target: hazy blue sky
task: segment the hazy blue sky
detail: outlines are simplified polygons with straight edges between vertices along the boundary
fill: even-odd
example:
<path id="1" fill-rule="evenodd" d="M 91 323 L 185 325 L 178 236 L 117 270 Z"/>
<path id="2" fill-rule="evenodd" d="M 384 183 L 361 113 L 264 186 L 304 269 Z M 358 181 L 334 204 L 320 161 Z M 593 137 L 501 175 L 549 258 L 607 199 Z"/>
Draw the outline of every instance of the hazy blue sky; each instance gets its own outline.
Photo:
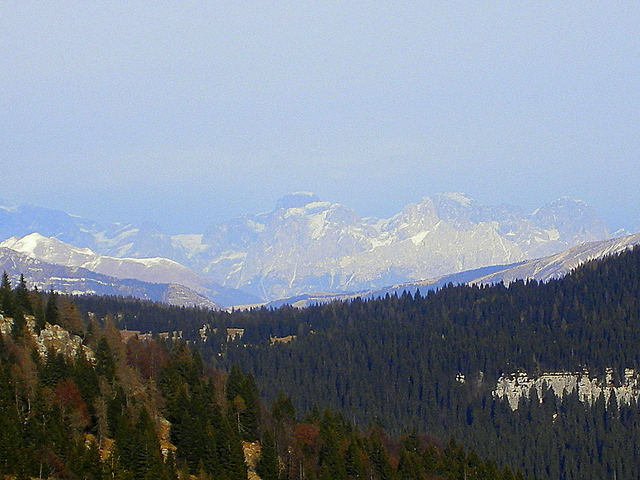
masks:
<path id="1" fill-rule="evenodd" d="M 270 210 L 281 195 L 298 190 L 313 191 L 324 200 L 346 204 L 362 215 L 389 216 L 406 204 L 441 191 L 462 191 L 483 204 L 514 203 L 532 209 L 566 194 L 592 204 L 612 228 L 638 229 L 640 219 L 640 1 L 368 2 L 160 1 L 17 1 L 0 2 L 0 198 L 57 208 L 103 221 L 156 221 L 170 233 L 203 231 L 205 225 L 244 213 Z"/>

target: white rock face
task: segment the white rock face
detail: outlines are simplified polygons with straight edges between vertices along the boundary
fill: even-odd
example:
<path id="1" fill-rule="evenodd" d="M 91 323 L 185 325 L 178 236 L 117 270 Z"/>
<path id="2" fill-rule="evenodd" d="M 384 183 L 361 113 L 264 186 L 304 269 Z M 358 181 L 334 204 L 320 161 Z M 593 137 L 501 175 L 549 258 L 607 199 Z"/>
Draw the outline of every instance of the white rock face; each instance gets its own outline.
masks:
<path id="1" fill-rule="evenodd" d="M 577 390 L 578 398 L 582 402 L 592 406 L 602 394 L 606 405 L 608 405 L 610 397 L 614 395 L 618 405 L 627 404 L 640 399 L 640 374 L 632 369 L 625 369 L 624 375 L 619 385 L 613 385 L 613 369 L 607 368 L 604 380 L 591 376 L 588 371 L 576 372 L 556 372 L 546 373 L 536 378 L 532 377 L 523 372 L 517 372 L 499 377 L 493 393 L 494 397 L 508 402 L 512 410 L 517 410 L 521 399 L 529 400 L 534 389 L 540 402 L 543 402 L 543 392 L 545 388 L 552 390 L 554 394 L 560 398 Z"/>
<path id="2" fill-rule="evenodd" d="M 57 353 L 61 353 L 68 358 L 73 358 L 79 354 L 84 355 L 87 360 L 94 361 L 94 354 L 92 350 L 82 344 L 82 340 L 79 336 L 70 334 L 68 331 L 57 325 L 46 324 L 45 328 L 39 334 L 35 336 L 38 352 L 41 357 L 45 358 L 49 350 Z"/>
<path id="3" fill-rule="evenodd" d="M 159 257 L 149 258 L 121 258 L 100 255 L 88 248 L 78 248 L 52 237 L 45 237 L 36 232 L 20 238 L 12 237 L 0 243 L 0 248 L 6 248 L 49 264 L 83 269 L 117 279 L 132 279 L 155 284 L 169 284 L 162 300 L 168 303 L 180 306 L 198 306 L 208 308 L 217 308 L 216 304 L 209 299 L 214 295 L 212 282 L 173 260 Z M 94 293 L 81 289 L 76 291 L 72 290 L 66 292 L 73 294 Z"/>
<path id="4" fill-rule="evenodd" d="M 179 283 L 195 290 L 201 288 L 207 281 L 173 260 L 159 257 L 151 258 L 127 258 L 104 256 L 94 252 L 88 248 L 79 248 L 63 242 L 53 237 L 45 237 L 37 233 L 33 233 L 20 238 L 12 237 L 0 243 L 0 247 L 5 247 L 48 263 L 70 267 L 79 267 L 98 273 L 121 279 L 129 278 L 156 283 Z"/>
<path id="5" fill-rule="evenodd" d="M 483 207 L 462 194 L 445 194 L 423 199 L 420 203 L 407 205 L 400 213 L 386 220 L 364 219 L 345 206 L 320 201 L 308 194 L 294 194 L 279 201 L 276 210 L 266 214 L 246 217 L 212 227 L 202 238 L 202 244 L 190 258 L 197 264 L 195 268 L 213 280 L 226 286 L 243 289 L 268 300 L 320 291 L 329 292 L 369 290 L 399 283 L 430 278 L 495 264 L 508 264 L 559 251 L 580 243 L 608 238 L 608 231 L 604 225 L 583 202 L 561 199 L 529 214 L 509 206 Z"/>
<path id="6" fill-rule="evenodd" d="M 39 334 L 36 334 L 34 329 L 35 321 L 34 317 L 26 315 L 25 319 L 28 332 L 33 336 L 39 356 L 44 359 L 49 351 L 57 354 L 59 353 L 68 359 L 73 359 L 78 355 L 82 355 L 88 360 L 92 362 L 95 358 L 94 352 L 82 343 L 82 339 L 78 336 L 70 333 L 58 325 L 52 325 L 47 322 Z M 0 315 L 0 334 L 6 337 L 10 336 L 13 323 L 13 319 Z"/>
<path id="7" fill-rule="evenodd" d="M 105 229 L 92 222 L 59 214 L 59 229 L 49 221 L 42 225 L 61 239 L 72 239 L 71 244 L 89 249 L 56 253 L 56 263 L 79 265 L 113 276 L 130 275 L 148 281 L 159 281 L 184 285 L 198 292 L 196 279 L 166 280 L 168 273 L 178 270 L 176 266 L 137 264 L 131 260 L 149 257 L 166 257 L 220 285 L 245 291 L 267 301 L 316 292 L 350 292 L 377 289 L 397 284 L 427 279 L 492 265 L 504 265 L 553 254 L 578 244 L 609 238 L 608 230 L 590 207 L 579 201 L 563 198 L 528 213 L 512 205 L 481 206 L 462 193 L 452 193 L 423 198 L 419 203 L 408 205 L 389 219 L 362 218 L 346 206 L 322 201 L 311 193 L 299 192 L 281 198 L 272 212 L 244 216 L 210 227 L 202 234 L 167 236 L 156 226 L 150 224 L 139 226 L 115 224 Z M 26 210 L 5 213 L 12 218 L 7 224 L 30 225 L 23 215 L 45 214 Z M 54 251 L 24 242 L 21 248 L 35 255 L 52 256 Z M 90 260 L 98 252 L 102 258 Z M 50 211 L 46 217 L 57 218 Z"/>
<path id="8" fill-rule="evenodd" d="M 582 264 L 592 260 L 619 253 L 640 244 L 640 234 L 634 234 L 606 240 L 581 244 L 550 256 L 528 261 L 520 265 L 510 267 L 475 279 L 469 283 L 478 284 L 489 284 L 496 283 L 501 281 L 508 284 L 517 279 L 532 279 L 540 281 L 546 281 L 556 278 L 560 278 Z"/>

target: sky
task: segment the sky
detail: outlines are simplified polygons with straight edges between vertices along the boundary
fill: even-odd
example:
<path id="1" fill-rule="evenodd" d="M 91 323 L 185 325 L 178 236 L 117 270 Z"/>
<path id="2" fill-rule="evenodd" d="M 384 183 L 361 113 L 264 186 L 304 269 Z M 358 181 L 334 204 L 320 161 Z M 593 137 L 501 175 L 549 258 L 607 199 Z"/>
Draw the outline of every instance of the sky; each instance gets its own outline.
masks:
<path id="1" fill-rule="evenodd" d="M 314 191 L 322 200 L 345 204 L 363 216 L 389 217 L 420 198 L 443 192 L 464 192 L 481 204 L 511 203 L 531 210 L 565 195 L 592 205 L 612 230 L 640 231 L 640 2 L 489 1 L 485 2 L 291 1 L 51 1 L 7 0 L 0 3 L 0 197 L 4 203 L 28 203 L 58 209 L 104 222 L 156 222 L 168 233 L 201 233 L 207 226 L 243 214 L 272 210 L 278 198 L 293 191 Z"/>

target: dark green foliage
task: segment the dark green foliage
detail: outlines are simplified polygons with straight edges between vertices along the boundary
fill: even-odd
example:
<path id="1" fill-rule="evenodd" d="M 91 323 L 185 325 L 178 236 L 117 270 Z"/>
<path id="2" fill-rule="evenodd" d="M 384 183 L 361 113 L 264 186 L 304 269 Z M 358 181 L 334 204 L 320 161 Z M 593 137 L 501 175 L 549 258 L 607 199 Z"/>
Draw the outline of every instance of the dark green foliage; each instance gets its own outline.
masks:
<path id="1" fill-rule="evenodd" d="M 60 317 L 58 307 L 57 298 L 57 294 L 52 290 L 51 290 L 48 297 L 45 310 L 45 319 L 49 324 L 54 325 L 58 325 L 60 322 Z"/>
<path id="2" fill-rule="evenodd" d="M 279 460 L 274 438 L 270 431 L 266 431 L 262 438 L 260 458 L 256 466 L 256 472 L 262 480 L 279 480 Z"/>
<path id="3" fill-rule="evenodd" d="M 161 387 L 166 400 L 167 417 L 171 424 L 171 440 L 177 448 L 176 455 L 177 460 L 184 463 L 192 474 L 198 474 L 202 471 L 217 478 L 228 479 L 246 478 L 246 472 L 239 434 L 231 425 L 215 400 L 215 389 L 213 383 L 203 381 L 201 374 L 202 368 L 201 358 L 182 345 L 177 348 L 162 374 Z"/>
<path id="4" fill-rule="evenodd" d="M 25 334 L 26 322 L 25 315 L 33 315 L 33 309 L 31 304 L 29 292 L 23 275 L 21 275 L 19 284 L 13 292 L 4 292 L 4 287 L 0 287 L 3 292 L 2 295 L 10 298 L 9 304 L 10 304 L 9 310 L 12 311 L 14 321 L 12 327 L 12 336 L 15 339 Z M 5 285 L 5 280 L 3 277 L 3 285 Z M 7 288 L 9 285 L 7 282 Z"/>
<path id="5" fill-rule="evenodd" d="M 95 368 L 97 375 L 103 375 L 108 382 L 113 382 L 115 375 L 115 361 L 107 340 L 106 338 L 102 337 L 98 342 L 95 352 Z"/>
<path id="6" fill-rule="evenodd" d="M 9 317 L 13 317 L 14 313 L 14 302 L 13 293 L 11 287 L 11 283 L 8 275 L 5 270 L 2 275 L 2 278 L 0 282 L 0 310 L 5 316 Z"/>
<path id="7" fill-rule="evenodd" d="M 33 291 L 30 292 L 30 296 L 33 313 L 35 320 L 35 324 L 34 328 L 37 334 L 45 327 L 45 319 L 43 297 L 39 292 L 36 286 Z"/>
<path id="8" fill-rule="evenodd" d="M 371 435 L 369 439 L 368 450 L 368 455 L 372 464 L 372 469 L 379 480 L 391 480 L 393 473 L 392 468 L 387 451 L 383 443 L 380 430 L 376 429 Z"/>
<path id="9" fill-rule="evenodd" d="M 344 461 L 347 478 L 356 479 L 363 479 L 367 478 L 365 460 L 365 454 L 361 446 L 358 441 L 350 441 L 345 453 L 345 457 Z"/>
<path id="10" fill-rule="evenodd" d="M 72 372 L 72 367 L 62 354 L 49 351 L 44 364 L 40 372 L 40 379 L 44 386 L 52 388 L 63 380 L 69 378 Z"/>
<path id="11" fill-rule="evenodd" d="M 117 386 L 111 398 L 107 399 L 106 411 L 108 432 L 113 436 L 119 429 L 120 423 L 123 417 L 126 407 L 127 400 L 124 392 L 122 386 Z"/>
<path id="12" fill-rule="evenodd" d="M 80 454 L 80 461 L 77 469 L 77 473 L 80 478 L 91 480 L 99 480 L 105 478 L 105 469 L 101 461 L 99 449 L 95 442 L 89 442 L 89 444 L 81 446 L 83 450 Z"/>
<path id="13" fill-rule="evenodd" d="M 318 478 L 327 480 L 334 479 L 346 479 L 346 466 L 345 459 L 341 450 L 341 439 L 339 433 L 329 429 L 324 432 L 321 431 L 323 441 L 318 455 L 319 473 Z"/>
<path id="14" fill-rule="evenodd" d="M 20 308 L 24 314 L 33 316 L 34 312 L 30 297 L 30 294 L 25 281 L 24 275 L 20 275 L 20 281 L 15 290 L 15 302 L 16 306 Z"/>
<path id="15" fill-rule="evenodd" d="M 232 367 L 227 380 L 226 389 L 226 396 L 228 403 L 228 408 L 231 416 L 237 427 L 238 432 L 243 439 L 249 441 L 256 441 L 259 437 L 259 430 L 260 414 L 258 392 L 255 381 L 251 375 L 245 376 L 240 370 L 238 366 L 234 365 Z"/>
<path id="16" fill-rule="evenodd" d="M 499 375 L 521 369 L 535 375 L 547 371 L 579 371 L 584 367 L 599 377 L 611 366 L 619 378 L 626 367 L 640 370 L 640 254 L 639 248 L 601 261 L 587 263 L 565 278 L 544 283 L 517 281 L 508 286 L 446 286 L 439 291 L 418 295 L 402 294 L 366 301 L 360 299 L 302 309 L 285 307 L 273 311 L 265 308 L 228 313 L 160 306 L 134 300 L 88 297 L 78 299 L 81 310 L 116 315 L 130 328 L 159 331 L 184 330 L 184 336 L 200 345 L 203 358 L 224 370 L 238 364 L 246 376 L 253 376 L 264 398 L 272 402 L 281 391 L 289 395 L 294 410 L 303 415 L 319 404 L 342 412 L 362 428 L 378 421 L 394 435 L 413 427 L 447 439 L 451 434 L 482 457 L 489 457 L 542 478 L 599 478 L 604 475 L 631 478 L 640 477 L 640 431 L 636 404 L 615 407 L 626 414 L 610 418 L 568 396 L 561 401 L 547 395 L 541 409 L 535 401 L 523 403 L 516 413 L 490 395 Z M 239 415 L 247 411 L 246 398 L 235 393 L 228 410 L 230 422 L 246 439 L 247 428 Z M 226 342 L 223 331 L 230 327 L 246 329 L 242 342 Z M 219 330 L 203 345 L 197 331 L 205 323 Z M 270 336 L 298 335 L 292 343 L 269 345 Z M 291 427 L 278 421 L 274 432 L 279 442 Z M 276 405 L 273 413 L 279 421 L 285 413 Z M 226 393 L 239 392 L 233 379 Z M 455 380 L 460 372 L 466 378 L 464 385 Z"/>
<path id="17" fill-rule="evenodd" d="M 295 409 L 292 402 L 290 397 L 286 396 L 281 392 L 279 392 L 277 397 L 272 404 L 271 413 L 272 416 L 276 422 L 293 421 L 295 418 Z"/>
<path id="18" fill-rule="evenodd" d="M 0 470 L 0 474 L 7 474 L 15 472 L 20 459 L 15 453 L 22 451 L 22 443 L 20 423 L 20 419 L 15 405 L 11 387 L 7 373 L 4 365 L 0 365 Z"/>
<path id="19" fill-rule="evenodd" d="M 156 432 L 150 417 L 146 409 L 142 408 L 134 424 L 129 416 L 123 416 L 115 436 L 116 453 L 121 466 L 132 474 L 135 480 L 164 479 L 164 467 Z"/>
<path id="20" fill-rule="evenodd" d="M 308 412 L 318 402 L 345 413 L 362 427 L 378 419 L 395 434 L 411 426 L 443 438 L 452 434 L 483 456 L 493 456 L 502 463 L 524 468 L 529 474 L 544 478 L 600 478 L 608 472 L 626 472 L 629 479 L 640 475 L 640 440 L 636 404 L 623 407 L 632 413 L 609 419 L 600 428 L 596 411 L 567 396 L 562 402 L 547 395 L 542 409 L 537 409 L 537 401 L 527 402 L 515 413 L 490 394 L 499 375 L 519 369 L 535 374 L 546 371 L 579 371 L 585 366 L 594 375 L 602 376 L 606 367 L 613 367 L 619 378 L 626 367 L 640 370 L 640 250 L 636 249 L 598 262 L 590 262 L 563 279 L 544 283 L 516 281 L 508 287 L 448 286 L 436 293 L 417 296 L 406 294 L 377 300 L 330 304 L 299 310 L 287 308 L 274 311 L 258 310 L 233 316 L 233 326 L 245 328 L 251 341 L 247 347 L 230 345 L 223 348 L 225 365 L 238 364 L 246 371 L 253 373 L 266 398 L 273 399 L 284 390 L 290 395 L 297 411 Z M 281 336 L 303 332 L 293 343 L 267 346 L 268 335 Z M 459 372 L 465 375 L 465 384 L 455 381 Z M 622 406 L 609 406 L 608 412 L 620 411 Z"/>
<path id="21" fill-rule="evenodd" d="M 292 399 L 282 393 L 272 405 L 273 416 L 263 419 L 257 387 L 253 376 L 234 366 L 226 377 L 203 362 L 199 351 L 179 342 L 167 348 L 158 343 L 133 340 L 127 345 L 122 344 L 119 333 L 108 325 L 102 330 L 98 322 L 92 321 L 84 339 L 94 346 L 95 360 L 89 360 L 80 352 L 74 358 L 53 350 L 40 360 L 26 329 L 15 339 L 3 337 L 0 341 L 0 474 L 25 479 L 33 477 L 70 479 L 175 480 L 192 474 L 204 479 L 246 480 L 247 472 L 242 446 L 242 441 L 255 441 L 262 437 L 261 456 L 255 468 L 264 480 L 297 478 L 338 480 L 422 478 L 435 470 L 428 448 L 415 436 L 407 437 L 401 446 L 390 441 L 379 427 L 365 436 L 339 414 L 315 409 L 302 424 L 297 424 Z M 161 427 L 164 423 L 163 416 L 170 422 L 169 437 L 176 449 L 163 456 L 160 447 Z M 460 466 L 453 461 L 438 464 L 437 473 L 445 476 L 460 471 Z M 55 314 L 56 294 L 49 294 L 49 319 Z M 476 455 L 469 463 L 485 469 L 485 465 Z M 603 416 L 603 422 L 614 425 L 616 419 Z M 69 298 L 60 298 L 61 305 L 70 307 Z"/>
<path id="22" fill-rule="evenodd" d="M 640 369 L 640 250 L 636 249 L 598 262 L 587 263 L 565 278 L 544 283 L 517 281 L 508 286 L 452 286 L 422 295 L 394 295 L 378 300 L 361 300 L 297 309 L 289 307 L 228 313 L 164 307 L 133 300 L 78 298 L 80 310 L 112 314 L 124 326 L 155 331 L 180 330 L 200 347 L 204 361 L 183 346 L 174 346 L 171 361 L 159 377 L 167 415 L 171 417 L 177 468 L 224 478 L 232 473 L 219 467 L 222 461 L 240 466 L 239 439 L 256 440 L 262 431 L 257 385 L 266 400 L 274 400 L 272 430 L 279 458 L 289 476 L 375 478 L 519 478 L 510 468 L 522 468 L 527 474 L 543 479 L 640 478 L 640 412 L 636 403 L 618 405 L 602 398 L 591 407 L 580 402 L 575 394 L 556 399 L 551 390 L 542 392 L 542 404 L 535 395 L 514 411 L 491 394 L 499 375 L 521 369 L 535 375 L 547 371 L 575 371 L 586 367 L 593 375 L 602 376 L 606 367 L 613 367 L 618 382 L 625 368 Z M 339 423 L 317 412 L 308 415 L 304 424 L 295 424 L 295 411 L 303 416 L 313 411 L 314 404 L 340 411 L 360 429 L 379 423 L 394 435 L 413 429 L 443 438 L 456 437 L 443 451 L 434 444 L 411 436 L 399 445 L 392 445 L 381 429 L 374 429 L 364 438 L 356 438 Z M 66 373 L 53 357 L 43 368 L 42 381 L 53 388 L 60 379 L 73 378 L 86 404 L 92 398 L 75 373 Z M 225 385 L 202 379 L 208 363 L 231 372 Z M 113 388 L 110 408 L 130 413 L 132 398 Z M 242 342 L 226 342 L 223 331 L 231 326 L 246 329 Z M 199 340 L 198 329 L 206 323 L 219 330 L 206 344 Z M 270 336 L 297 335 L 292 343 L 269 345 Z M 21 393 L 21 412 L 28 411 L 26 395 Z M 119 420 L 110 420 L 110 429 L 115 431 Z M 455 380 L 463 373 L 465 383 Z M 483 461 L 494 457 L 497 463 Z"/>
<path id="23" fill-rule="evenodd" d="M 133 298 L 127 298 L 112 296 L 99 296 L 87 295 L 85 296 L 74 297 L 74 303 L 80 311 L 85 316 L 90 312 L 96 317 L 101 319 L 110 316 L 118 319 L 117 326 L 122 329 L 138 330 L 146 332 L 151 331 L 158 332 L 183 331 L 187 340 L 195 340 L 199 339 L 198 329 L 205 324 L 215 326 L 229 318 L 230 314 L 223 312 L 215 312 L 205 309 L 172 306 L 164 304 L 151 302 Z M 219 331 L 219 338 L 224 338 L 223 332 Z"/>
<path id="24" fill-rule="evenodd" d="M 12 338 L 16 340 L 21 337 L 25 334 L 26 324 L 26 320 L 23 313 L 22 309 L 18 306 L 14 306 L 13 309 Z"/>

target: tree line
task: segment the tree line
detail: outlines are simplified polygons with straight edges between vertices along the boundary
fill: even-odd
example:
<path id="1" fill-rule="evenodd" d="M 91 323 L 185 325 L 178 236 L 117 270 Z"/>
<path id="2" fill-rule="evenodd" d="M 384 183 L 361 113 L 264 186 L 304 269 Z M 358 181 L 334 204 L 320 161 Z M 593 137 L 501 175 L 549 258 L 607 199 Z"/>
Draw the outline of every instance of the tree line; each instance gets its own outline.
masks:
<path id="1" fill-rule="evenodd" d="M 126 341 L 112 316 L 83 315 L 70 297 L 31 290 L 22 302 L 24 282 L 13 289 L 5 275 L 0 306 L 4 320 L 11 319 L 12 331 L 0 336 L 0 477 L 24 480 L 28 478 L 159 480 L 196 479 L 246 479 L 250 468 L 264 480 L 305 479 L 353 479 L 424 480 L 441 478 L 520 479 L 522 475 L 463 448 L 452 439 L 445 445 L 434 438 L 414 433 L 392 438 L 378 425 L 363 430 L 328 408 L 298 415 L 288 392 L 280 392 L 268 408 L 261 398 L 255 379 L 235 364 L 228 369 L 215 368 L 192 343 L 133 337 Z M 73 327 L 91 353 L 80 350 L 70 356 L 52 346 L 44 357 L 38 353 L 37 336 L 53 322 Z M 243 445 L 259 445 L 260 454 L 254 464 L 245 462 Z M 22 321 L 16 320 L 22 308 Z"/>
<path id="2" fill-rule="evenodd" d="M 636 248 L 620 254 L 584 264 L 566 277 L 548 282 L 524 281 L 489 286 L 449 285 L 435 292 L 395 295 L 379 299 L 338 302 L 301 309 L 290 307 L 223 312 L 173 307 L 117 297 L 80 297 L 74 300 L 83 316 L 95 311 L 123 325 L 145 331 L 183 330 L 185 339 L 198 348 L 204 362 L 226 372 L 235 364 L 253 378 L 262 401 L 273 403 L 283 391 L 291 398 L 292 406 L 304 417 L 318 408 L 342 413 L 356 428 L 364 431 L 377 425 L 393 436 L 407 435 L 412 428 L 444 439 L 453 435 L 466 449 L 537 478 L 582 479 L 609 477 L 640 478 L 640 425 L 637 402 L 607 405 L 603 397 L 592 406 L 581 403 L 574 394 L 556 398 L 552 391 L 545 391 L 541 404 L 535 392 L 514 411 L 491 395 L 500 374 L 522 370 L 534 375 L 550 371 L 579 371 L 586 367 L 593 375 L 603 375 L 606 368 L 614 367 L 614 382 L 619 382 L 625 368 L 640 369 L 640 249 Z M 231 327 L 244 329 L 244 337 L 229 341 L 222 332 Z M 205 342 L 201 341 L 198 330 L 205 323 L 218 330 Z M 296 336 L 292 342 L 271 344 L 271 337 Z"/>

